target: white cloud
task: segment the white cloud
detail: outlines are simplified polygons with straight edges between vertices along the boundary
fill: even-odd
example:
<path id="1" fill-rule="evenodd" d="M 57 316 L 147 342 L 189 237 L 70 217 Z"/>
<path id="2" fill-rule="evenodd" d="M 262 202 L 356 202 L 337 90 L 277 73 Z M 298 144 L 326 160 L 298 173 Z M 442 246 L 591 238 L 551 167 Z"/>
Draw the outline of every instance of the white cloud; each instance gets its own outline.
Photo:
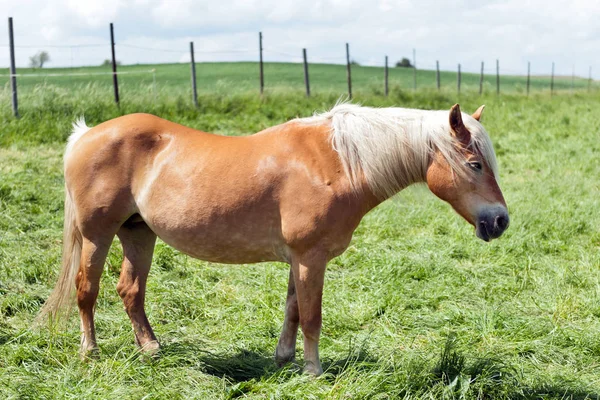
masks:
<path id="1" fill-rule="evenodd" d="M 596 22 L 600 16 L 600 3 L 583 0 L 564 1 L 560 0 L 506 0 L 441 2 L 437 0 L 379 0 L 366 2 L 358 0 L 223 0 L 216 2 L 188 0 L 29 0 L 19 2 L 0 0 L 0 8 L 14 18 L 18 66 L 26 65 L 29 55 L 50 45 L 107 44 L 96 48 L 65 48 L 47 47 L 53 57 L 49 66 L 96 64 L 109 57 L 108 23 L 114 21 L 119 60 L 126 63 L 175 62 L 189 59 L 188 48 L 190 39 L 195 41 L 198 61 L 257 60 L 258 31 L 264 31 L 265 60 L 299 61 L 302 47 L 307 47 L 309 60 L 327 62 L 344 62 L 344 43 L 350 42 L 352 59 L 367 64 L 381 64 L 386 53 L 392 62 L 405 56 L 412 57 L 412 49 L 417 48 L 417 65 L 424 68 L 432 68 L 438 59 L 442 68 L 454 69 L 460 61 L 464 70 L 477 71 L 482 60 L 493 70 L 496 58 L 500 60 L 501 70 L 507 72 L 525 72 L 527 61 L 531 61 L 534 73 L 546 73 L 555 60 L 558 73 L 569 74 L 574 63 L 578 74 L 586 75 L 589 65 L 595 64 L 597 51 L 600 47 L 600 27 Z M 8 50 L 0 53 L 0 64 L 8 66 Z M 138 49 L 124 45 L 153 48 L 157 50 Z"/>

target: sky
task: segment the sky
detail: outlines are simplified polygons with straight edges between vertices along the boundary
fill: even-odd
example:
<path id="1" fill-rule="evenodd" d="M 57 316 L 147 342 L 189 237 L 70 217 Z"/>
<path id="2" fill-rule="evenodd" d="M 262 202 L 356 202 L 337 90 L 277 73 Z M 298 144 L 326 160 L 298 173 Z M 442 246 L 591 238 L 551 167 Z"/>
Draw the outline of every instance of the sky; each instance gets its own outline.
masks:
<path id="1" fill-rule="evenodd" d="M 434 69 L 438 59 L 442 70 L 455 70 L 460 62 L 464 71 L 478 71 L 483 60 L 487 72 L 495 72 L 496 58 L 500 63 L 501 73 L 526 74 L 528 60 L 533 74 L 549 74 L 554 60 L 557 74 L 588 76 L 590 65 L 600 77 L 600 0 L 520 0 L 492 1 L 458 0 L 378 0 L 370 1 L 348 0 L 309 1 L 305 0 L 47 0 L 0 0 L 0 23 L 5 36 L 0 38 L 0 67 L 9 67 L 8 17 L 13 17 L 17 67 L 27 67 L 31 55 L 43 50 L 50 54 L 49 67 L 64 67 L 99 64 L 110 57 L 109 23 L 114 22 L 117 59 L 124 64 L 145 63 L 190 62 L 189 42 L 194 41 L 196 62 L 258 60 L 258 31 L 263 32 L 264 61 L 302 61 L 302 47 L 307 49 L 309 62 L 345 63 L 345 42 L 350 44 L 351 58 L 362 65 L 383 65 L 385 55 L 394 63 L 404 57 L 412 58 L 415 48 L 417 68 Z"/>

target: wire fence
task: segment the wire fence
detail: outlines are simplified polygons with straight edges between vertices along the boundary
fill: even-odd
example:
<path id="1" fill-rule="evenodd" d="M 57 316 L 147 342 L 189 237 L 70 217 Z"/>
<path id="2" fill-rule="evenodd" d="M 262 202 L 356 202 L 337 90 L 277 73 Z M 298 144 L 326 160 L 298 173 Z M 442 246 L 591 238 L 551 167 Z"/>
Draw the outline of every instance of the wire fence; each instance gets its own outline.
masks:
<path id="1" fill-rule="evenodd" d="M 11 67 L 8 73 L 0 74 L 0 83 L 11 92 L 13 112 L 18 117 L 18 92 L 34 89 L 40 85 L 55 85 L 75 90 L 89 84 L 113 86 L 115 102 L 120 103 L 119 86 L 127 82 L 126 86 L 144 85 L 151 88 L 154 98 L 160 87 L 187 87 L 192 93 L 191 99 L 197 106 L 197 91 L 211 92 L 224 85 L 233 90 L 257 90 L 262 94 L 265 88 L 290 88 L 304 91 L 307 97 L 316 91 L 335 91 L 352 98 L 352 88 L 368 88 L 386 97 L 392 90 L 413 90 L 428 89 L 450 91 L 477 91 L 481 94 L 494 92 L 499 95 L 503 93 L 546 93 L 550 95 L 596 89 L 590 65 L 588 77 L 576 76 L 574 66 L 570 76 L 555 76 L 554 62 L 546 74 L 531 74 L 531 63 L 521 71 L 502 67 L 500 60 L 482 62 L 480 66 L 469 66 L 470 73 L 465 73 L 465 66 L 460 64 L 449 66 L 438 60 L 419 61 L 413 48 L 413 58 L 401 67 L 388 65 L 388 55 L 382 55 L 379 59 L 365 58 L 351 54 L 349 44 L 336 55 L 318 55 L 324 52 L 315 51 L 316 56 L 311 55 L 311 48 L 298 48 L 297 52 L 269 45 L 263 46 L 262 32 L 256 47 L 249 45 L 223 49 L 213 48 L 195 49 L 193 43 L 179 48 L 169 48 L 165 46 L 127 43 L 115 43 L 114 37 L 107 43 L 59 44 L 19 44 L 13 39 L 12 18 L 9 18 L 9 44 L 0 44 L 11 51 Z M 36 50 L 31 63 L 44 52 L 68 67 L 58 68 L 42 68 L 43 62 L 38 58 L 38 68 L 16 67 L 15 53 Z M 149 54 L 157 54 L 163 63 L 154 65 L 133 64 L 121 65 L 118 55 L 126 55 L 130 60 L 137 52 L 143 52 L 146 59 Z M 98 65 L 99 53 L 104 53 L 108 56 Z"/>

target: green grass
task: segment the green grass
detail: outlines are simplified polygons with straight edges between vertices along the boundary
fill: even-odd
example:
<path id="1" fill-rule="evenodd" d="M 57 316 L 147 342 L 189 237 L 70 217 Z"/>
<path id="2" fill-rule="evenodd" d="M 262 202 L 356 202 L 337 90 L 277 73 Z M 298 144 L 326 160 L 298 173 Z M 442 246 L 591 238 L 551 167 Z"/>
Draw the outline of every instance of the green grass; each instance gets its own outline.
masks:
<path id="1" fill-rule="evenodd" d="M 168 88 L 176 88 L 187 90 L 191 94 L 190 64 L 161 64 L 157 65 L 137 65 L 119 66 L 119 85 L 124 102 L 135 96 L 140 85 L 145 85 L 150 91 Z M 226 93 L 252 91 L 257 94 L 259 87 L 259 67 L 257 62 L 238 62 L 236 63 L 198 63 L 196 67 L 198 92 L 203 93 Z M 112 83 L 111 66 L 101 67 L 59 68 L 30 69 L 24 67 L 16 71 L 20 74 L 105 74 L 100 75 L 48 76 L 44 77 L 26 76 L 18 78 L 19 91 L 26 93 L 33 91 L 41 85 L 55 85 L 65 88 L 73 89 L 92 84 L 103 88 L 108 99 L 112 99 Z M 285 63 L 264 63 L 265 87 L 267 91 L 287 90 L 292 89 L 300 91 L 304 90 L 303 64 Z M 346 65 L 310 64 L 309 69 L 312 94 L 334 92 L 339 95 L 347 92 Z M 383 92 L 384 71 L 382 67 L 373 67 L 352 65 L 352 82 L 354 91 L 360 91 L 372 87 L 379 87 Z M 413 89 L 413 72 L 411 68 L 389 68 L 389 83 L 396 89 Z M 502 93 L 526 93 L 526 76 L 501 75 L 500 80 Z M 436 74 L 434 70 L 417 70 L 417 88 L 422 89 L 436 89 Z M 456 94 L 457 86 L 457 71 L 441 71 L 440 75 L 441 89 Z M 533 76 L 530 83 L 531 93 L 550 93 L 550 76 Z M 462 72 L 461 91 L 479 91 L 479 74 Z M 554 88 L 556 92 L 571 91 L 571 77 L 555 76 Z M 485 93 L 496 94 L 496 75 L 485 73 L 483 87 Z M 578 76 L 573 83 L 574 90 L 586 91 L 590 82 Z M 0 77 L 0 83 L 6 88 L 9 84 L 8 77 Z M 593 81 L 590 86 L 595 89 L 599 87 L 597 82 Z"/>
<path id="2" fill-rule="evenodd" d="M 0 398 L 299 398 L 523 399 L 552 398 L 597 398 L 600 393 L 600 151 L 598 116 L 600 100 L 596 94 L 522 96 L 517 94 L 479 96 L 469 91 L 458 97 L 451 91 L 405 91 L 396 83 L 389 98 L 381 97 L 379 85 L 369 84 L 356 88 L 356 99 L 365 104 L 447 109 L 458 100 L 465 111 L 487 103 L 483 121 L 494 141 L 500 165 L 501 185 L 511 213 L 511 226 L 501 239 L 488 244 L 477 239 L 468 224 L 423 187 L 412 187 L 369 213 L 360 226 L 348 251 L 331 262 L 326 275 L 321 355 L 326 373 L 317 379 L 302 375 L 294 365 L 278 371 L 272 359 L 282 321 L 288 272 L 286 265 L 271 263 L 244 266 L 212 264 L 192 259 L 158 243 L 148 285 L 147 313 L 164 348 L 160 359 L 146 360 L 135 349 L 132 330 L 115 289 L 122 255 L 116 244 L 107 259 L 96 313 L 101 359 L 82 363 L 78 357 L 79 331 L 75 314 L 64 331 L 30 330 L 33 318 L 55 283 L 61 251 L 63 185 L 61 155 L 71 121 L 83 112 L 91 125 L 130 111 L 146 111 L 202 129 L 229 135 L 242 135 L 333 105 L 339 94 L 333 89 L 305 99 L 299 87 L 272 89 L 262 98 L 249 89 L 232 92 L 222 89 L 200 94 L 200 109 L 192 108 L 183 70 L 180 84 L 160 85 L 155 96 L 148 81 L 132 84 L 119 110 L 111 103 L 110 88 L 97 83 L 90 86 L 35 86 L 23 92 L 20 120 L 11 118 L 8 89 L 0 93 L 0 335 Z M 297 357 L 302 360 L 301 337 Z"/>

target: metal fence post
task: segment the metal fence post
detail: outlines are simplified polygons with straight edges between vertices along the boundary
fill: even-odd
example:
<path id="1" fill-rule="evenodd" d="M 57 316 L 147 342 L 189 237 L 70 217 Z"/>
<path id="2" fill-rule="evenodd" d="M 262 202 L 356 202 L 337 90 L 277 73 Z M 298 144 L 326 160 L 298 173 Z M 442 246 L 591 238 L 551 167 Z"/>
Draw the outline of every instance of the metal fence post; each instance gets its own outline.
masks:
<path id="1" fill-rule="evenodd" d="M 306 48 L 303 48 L 303 53 L 304 73 L 304 77 L 306 92 L 306 96 L 310 98 L 310 89 L 309 74 L 307 58 L 307 53 Z"/>
<path id="2" fill-rule="evenodd" d="M 528 97 L 530 93 L 530 62 L 528 62 L 527 82 L 526 87 L 526 91 Z"/>
<path id="3" fill-rule="evenodd" d="M 194 44 L 192 40 L 190 43 L 191 66 L 191 78 L 193 97 L 194 107 L 198 107 L 197 89 L 196 74 L 195 59 L 194 48 Z"/>
<path id="4" fill-rule="evenodd" d="M 480 83 L 479 86 L 479 95 L 482 95 L 483 86 L 484 72 L 484 63 L 482 60 L 481 65 Z"/>
<path id="5" fill-rule="evenodd" d="M 417 87 L 417 75 L 416 56 L 416 49 L 413 48 L 413 90 L 416 91 Z"/>
<path id="6" fill-rule="evenodd" d="M 386 97 L 387 97 L 389 93 L 389 89 L 388 85 L 389 79 L 388 60 L 388 56 L 386 54 L 385 59 L 384 79 L 384 92 Z"/>
<path id="7" fill-rule="evenodd" d="M 13 113 L 15 117 L 19 118 L 18 107 L 17 86 L 16 75 L 15 56 L 14 45 L 13 22 L 12 16 L 8 18 L 9 32 L 10 60 L 10 78 L 12 94 L 12 103 Z"/>
<path id="8" fill-rule="evenodd" d="M 459 62 L 458 66 L 457 79 L 457 90 L 458 94 L 460 94 L 461 86 L 461 65 Z"/>
<path id="9" fill-rule="evenodd" d="M 347 67 L 347 71 L 348 91 L 349 98 L 351 101 L 352 97 L 352 92 L 351 71 L 350 55 L 349 50 L 349 45 L 350 44 L 346 43 L 346 49 Z"/>
<path id="10" fill-rule="evenodd" d="M 110 24 L 111 49 L 112 59 L 113 82 L 114 90 L 115 103 L 119 106 L 120 101 L 118 85 L 117 70 L 117 65 L 115 53 L 114 29 L 112 21 Z"/>
<path id="11" fill-rule="evenodd" d="M 498 96 L 500 93 L 500 82 L 499 65 L 499 61 L 497 58 L 496 63 L 496 85 L 497 87 L 496 90 Z"/>
<path id="12" fill-rule="evenodd" d="M 263 53 L 262 36 L 262 32 L 259 32 L 259 64 L 260 84 L 260 94 L 262 95 L 264 91 L 264 81 L 263 60 Z"/>
<path id="13" fill-rule="evenodd" d="M 436 81 L 438 92 L 440 89 L 440 74 L 439 65 L 439 61 L 436 60 Z"/>
<path id="14" fill-rule="evenodd" d="M 553 61 L 552 64 L 551 80 L 550 93 L 552 97 L 554 90 L 554 75 L 555 65 Z"/>

